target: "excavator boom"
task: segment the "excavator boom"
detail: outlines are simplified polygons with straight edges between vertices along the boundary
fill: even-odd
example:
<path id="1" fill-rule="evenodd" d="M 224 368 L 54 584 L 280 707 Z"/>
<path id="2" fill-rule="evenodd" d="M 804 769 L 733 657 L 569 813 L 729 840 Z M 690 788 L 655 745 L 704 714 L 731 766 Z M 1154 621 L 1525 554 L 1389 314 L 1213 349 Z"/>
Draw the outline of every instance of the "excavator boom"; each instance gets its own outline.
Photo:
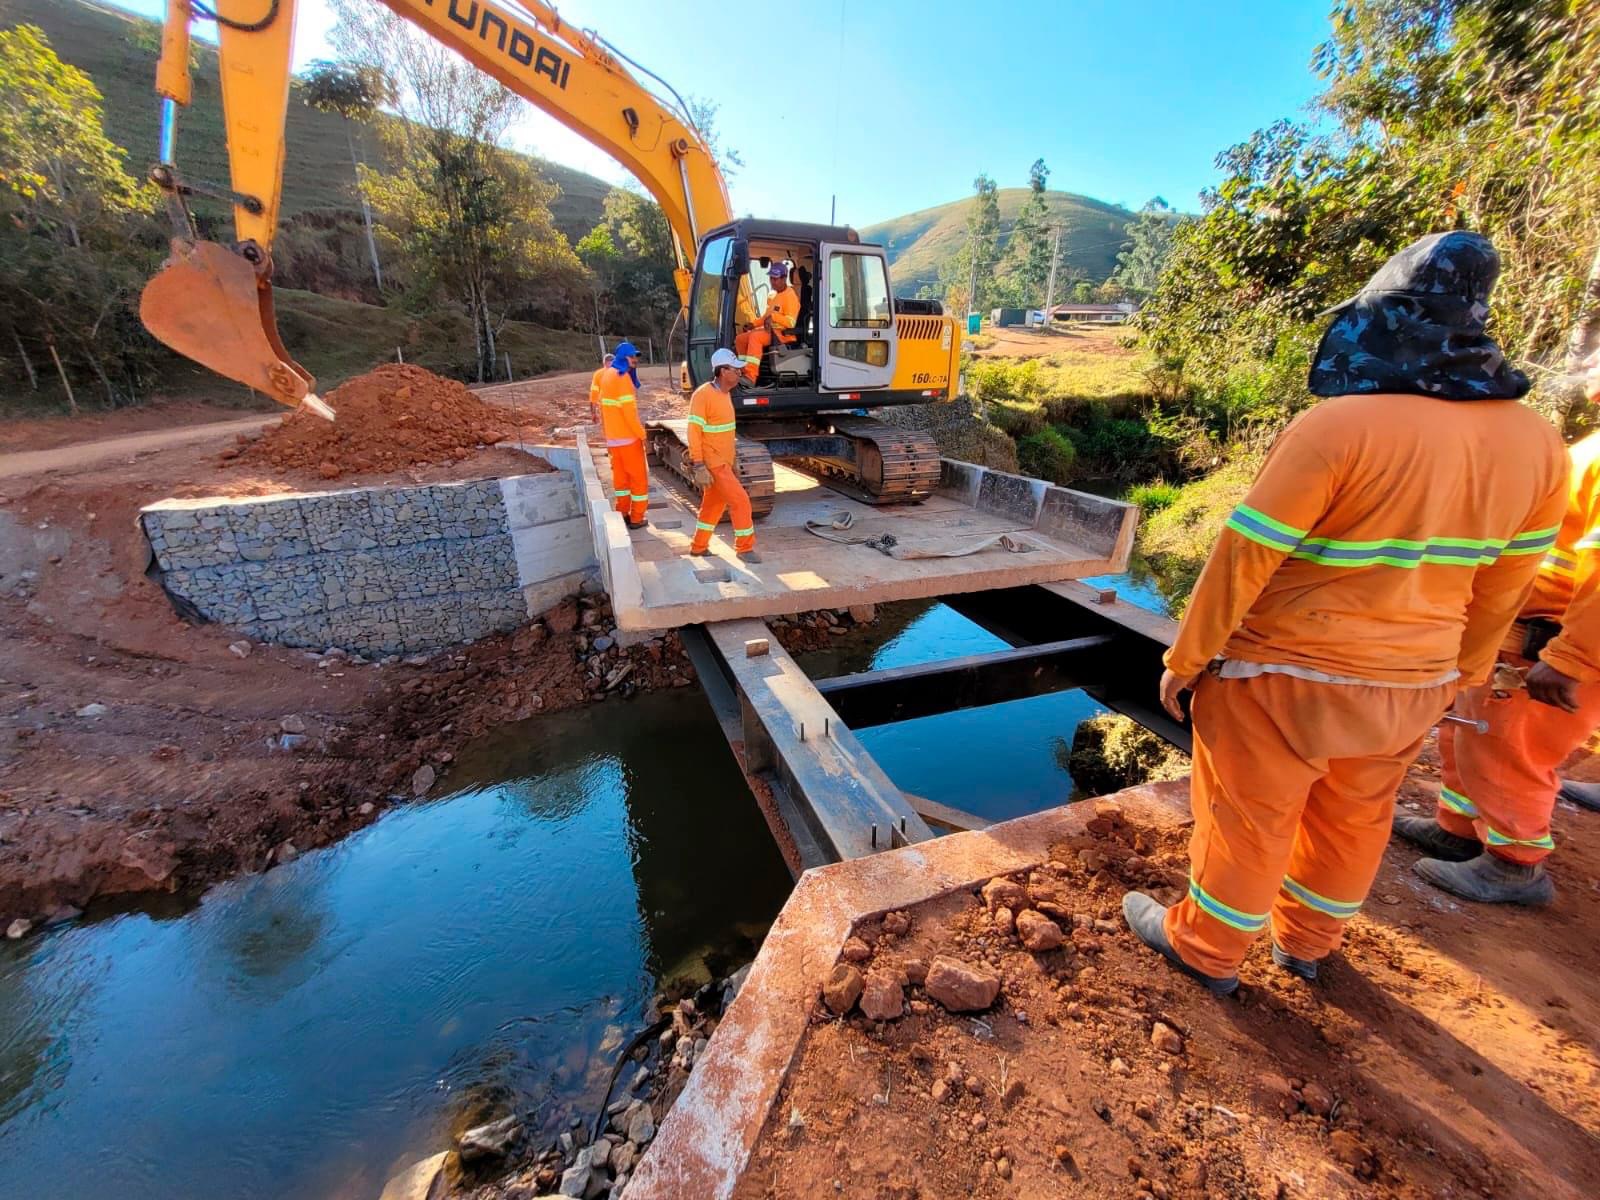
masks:
<path id="1" fill-rule="evenodd" d="M 175 227 L 171 257 L 141 295 L 141 317 L 154 336 L 181 354 L 293 407 L 308 403 L 324 415 L 332 415 L 311 392 L 315 381 L 286 351 L 277 332 L 271 294 L 271 252 L 280 207 L 296 0 L 215 0 L 203 8 L 187 0 L 168 0 L 157 80 L 163 110 L 160 160 L 151 177 L 166 192 Z M 565 23 L 554 8 L 534 0 L 522 0 L 515 10 L 480 0 L 380 0 L 391 10 L 612 155 L 635 174 L 661 207 L 673 232 L 677 257 L 675 276 L 681 302 L 687 305 L 699 233 L 732 219 L 721 170 L 687 117 L 643 87 L 599 38 Z M 230 178 L 228 187 L 187 179 L 177 166 L 177 110 L 191 98 L 187 64 L 190 22 L 198 15 L 216 19 Z M 196 238 L 185 200 L 196 193 L 232 202 L 237 241 L 228 247 Z"/>

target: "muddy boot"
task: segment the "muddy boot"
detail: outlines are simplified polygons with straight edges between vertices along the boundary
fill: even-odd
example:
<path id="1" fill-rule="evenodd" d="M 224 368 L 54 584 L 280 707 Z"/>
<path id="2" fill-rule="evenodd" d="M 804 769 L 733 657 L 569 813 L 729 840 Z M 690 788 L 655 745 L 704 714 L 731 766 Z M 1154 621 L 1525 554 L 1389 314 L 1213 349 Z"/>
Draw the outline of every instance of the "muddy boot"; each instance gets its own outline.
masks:
<path id="1" fill-rule="evenodd" d="M 1181 971 L 1200 982 L 1215 995 L 1228 996 L 1237 989 L 1239 982 L 1237 975 L 1221 978 L 1205 975 L 1183 961 L 1166 937 L 1163 924 L 1167 909 L 1154 899 L 1141 893 L 1130 892 L 1125 895 L 1122 907 L 1125 920 L 1137 937 L 1146 945 L 1160 954 Z"/>
<path id="2" fill-rule="evenodd" d="M 1435 819 L 1397 814 L 1393 817 L 1393 831 L 1403 839 L 1427 851 L 1432 858 L 1448 862 L 1464 862 L 1475 858 L 1482 853 L 1482 845 L 1474 838 L 1461 837 L 1442 828 Z"/>
<path id="3" fill-rule="evenodd" d="M 1467 862 L 1457 862 L 1423 859 L 1414 864 L 1415 871 L 1431 884 L 1456 896 L 1483 903 L 1510 903 L 1528 905 L 1546 905 L 1554 900 L 1555 888 L 1542 863 L 1527 865 L 1515 863 L 1486 852 Z"/>
<path id="4" fill-rule="evenodd" d="M 1271 956 L 1274 963 L 1286 971 L 1308 981 L 1315 981 L 1318 975 L 1319 965 L 1318 960 L 1307 960 L 1290 955 L 1284 951 L 1274 942 L 1271 947 Z"/>
<path id="5" fill-rule="evenodd" d="M 1592 811 L 1600 811 L 1600 783 L 1580 781 L 1562 780 L 1558 793 L 1559 797 L 1581 808 Z"/>

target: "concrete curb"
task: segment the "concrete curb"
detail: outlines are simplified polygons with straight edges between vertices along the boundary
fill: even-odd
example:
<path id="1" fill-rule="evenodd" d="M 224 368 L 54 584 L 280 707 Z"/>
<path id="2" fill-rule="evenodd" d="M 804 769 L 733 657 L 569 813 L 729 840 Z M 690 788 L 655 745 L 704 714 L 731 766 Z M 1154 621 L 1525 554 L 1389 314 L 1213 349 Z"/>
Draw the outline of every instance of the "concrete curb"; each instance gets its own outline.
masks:
<path id="1" fill-rule="evenodd" d="M 682 1200 L 686 1197 L 722 1200 L 731 1195 L 761 1132 L 774 1099 L 797 1054 L 827 972 L 852 929 L 865 918 L 927 901 L 1046 861 L 1050 845 L 1084 833 L 1094 810 L 1089 804 L 1074 804 L 973 831 L 806 872 L 768 935 L 748 977 L 628 1186 L 628 1200 Z M 1171 823 L 1175 815 L 1188 816 L 1187 779 L 1129 789 L 1113 796 L 1132 820 Z"/>

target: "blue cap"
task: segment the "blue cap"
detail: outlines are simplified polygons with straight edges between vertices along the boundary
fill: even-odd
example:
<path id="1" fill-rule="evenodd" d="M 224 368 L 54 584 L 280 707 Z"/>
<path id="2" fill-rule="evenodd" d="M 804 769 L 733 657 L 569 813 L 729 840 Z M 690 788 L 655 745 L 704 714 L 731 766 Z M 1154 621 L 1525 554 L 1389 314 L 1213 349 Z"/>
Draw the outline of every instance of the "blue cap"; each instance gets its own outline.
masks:
<path id="1" fill-rule="evenodd" d="M 769 268 L 768 273 L 770 277 L 786 277 L 788 273 L 786 265 L 780 261 L 774 261 Z"/>
<path id="2" fill-rule="evenodd" d="M 635 346 L 630 342 L 621 342 L 613 350 L 613 358 L 637 357 L 639 352 Z"/>

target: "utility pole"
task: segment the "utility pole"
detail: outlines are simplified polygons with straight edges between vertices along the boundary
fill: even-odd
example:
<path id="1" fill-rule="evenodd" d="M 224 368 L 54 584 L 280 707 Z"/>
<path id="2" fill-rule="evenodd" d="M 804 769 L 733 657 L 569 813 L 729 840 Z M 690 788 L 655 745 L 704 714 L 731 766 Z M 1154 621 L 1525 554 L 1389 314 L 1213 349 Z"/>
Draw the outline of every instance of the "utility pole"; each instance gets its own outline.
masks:
<path id="1" fill-rule="evenodd" d="M 1059 245 L 1062 225 L 1056 223 L 1053 227 L 1052 250 L 1052 259 L 1049 272 L 1044 310 L 1045 329 L 1049 329 L 1051 325 L 1050 309 L 1053 303 L 1059 255 Z"/>

